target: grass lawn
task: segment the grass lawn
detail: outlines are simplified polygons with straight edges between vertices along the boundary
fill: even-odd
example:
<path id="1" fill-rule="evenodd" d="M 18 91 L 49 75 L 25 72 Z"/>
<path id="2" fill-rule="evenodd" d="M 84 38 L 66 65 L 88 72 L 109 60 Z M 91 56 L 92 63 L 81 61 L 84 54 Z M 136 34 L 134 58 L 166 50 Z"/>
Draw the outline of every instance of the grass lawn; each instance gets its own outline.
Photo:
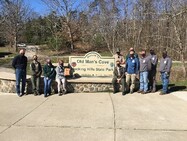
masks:
<path id="1" fill-rule="evenodd" d="M 12 58 L 0 58 L 0 67 L 11 68 L 12 66 L 11 67 Z"/>
<path id="2" fill-rule="evenodd" d="M 8 47 L 0 47 L 0 53 L 3 52 L 10 52 Z"/>

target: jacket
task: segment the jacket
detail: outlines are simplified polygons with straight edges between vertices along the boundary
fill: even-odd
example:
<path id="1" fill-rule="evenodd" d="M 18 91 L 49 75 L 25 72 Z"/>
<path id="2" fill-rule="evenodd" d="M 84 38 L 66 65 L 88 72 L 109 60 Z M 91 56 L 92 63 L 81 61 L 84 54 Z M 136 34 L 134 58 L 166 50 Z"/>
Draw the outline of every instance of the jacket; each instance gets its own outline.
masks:
<path id="1" fill-rule="evenodd" d="M 140 59 L 140 72 L 146 72 L 151 70 L 151 61 L 149 56 L 148 56 L 144 58 L 140 58 L 139 61 Z"/>
<path id="2" fill-rule="evenodd" d="M 51 64 L 52 65 L 45 64 L 47 65 L 44 65 L 43 69 L 43 73 L 44 77 L 48 77 L 50 79 L 55 79 L 56 73 L 55 68 L 56 67 Z"/>
<path id="3" fill-rule="evenodd" d="M 14 58 L 12 62 L 12 64 L 13 68 L 18 69 L 26 70 L 27 66 L 27 57 L 26 56 L 18 55 L 15 57 Z"/>
<path id="4" fill-rule="evenodd" d="M 158 60 L 157 55 L 151 55 L 150 53 L 149 57 L 151 61 L 151 66 L 152 64 L 151 68 L 152 70 L 156 70 L 158 62 Z"/>
<path id="5" fill-rule="evenodd" d="M 34 61 L 30 64 L 30 68 L 32 75 L 33 76 L 37 76 L 37 77 L 41 76 L 42 72 L 42 68 L 40 63 L 38 61 Z"/>
<path id="6" fill-rule="evenodd" d="M 134 57 L 138 59 L 139 62 L 139 58 L 137 53 L 134 53 Z M 126 62 L 130 56 L 130 54 L 127 54 L 126 57 Z"/>
<path id="7" fill-rule="evenodd" d="M 172 61 L 170 57 L 167 56 L 166 58 L 162 58 L 160 62 L 160 72 L 168 72 L 168 74 L 171 70 L 172 65 Z"/>
<path id="8" fill-rule="evenodd" d="M 139 66 L 139 60 L 137 58 L 133 58 L 129 57 L 126 62 L 125 72 L 127 72 L 129 74 L 138 74 Z"/>
<path id="9" fill-rule="evenodd" d="M 58 65 L 56 68 L 56 79 L 61 79 L 65 78 L 64 75 L 64 66 L 62 66 Z"/>
<path id="10" fill-rule="evenodd" d="M 125 76 L 125 72 L 124 67 L 120 66 L 121 67 L 115 67 L 113 73 L 113 77 L 117 79 L 122 78 L 126 77 Z M 119 68 L 120 74 L 119 76 L 118 72 L 118 68 Z"/>

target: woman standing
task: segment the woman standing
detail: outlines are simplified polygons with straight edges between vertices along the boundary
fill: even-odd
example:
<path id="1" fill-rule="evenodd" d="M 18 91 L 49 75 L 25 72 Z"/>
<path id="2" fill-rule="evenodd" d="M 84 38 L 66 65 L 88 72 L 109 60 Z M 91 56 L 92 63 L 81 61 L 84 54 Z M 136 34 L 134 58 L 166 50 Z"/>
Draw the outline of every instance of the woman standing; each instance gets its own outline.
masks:
<path id="1" fill-rule="evenodd" d="M 44 97 L 46 97 L 50 95 L 51 93 L 51 87 L 52 81 L 55 77 L 56 73 L 55 68 L 52 64 L 51 60 L 49 59 L 47 59 L 46 64 L 46 66 L 45 64 L 43 68 L 44 80 Z"/>
<path id="2" fill-rule="evenodd" d="M 56 69 L 56 80 L 58 84 L 58 93 L 60 97 L 61 95 L 66 93 L 66 79 L 64 75 L 64 64 L 63 60 L 59 60 L 58 64 L 59 62 L 59 64 Z M 62 94 L 61 91 L 61 86 L 62 88 Z"/>

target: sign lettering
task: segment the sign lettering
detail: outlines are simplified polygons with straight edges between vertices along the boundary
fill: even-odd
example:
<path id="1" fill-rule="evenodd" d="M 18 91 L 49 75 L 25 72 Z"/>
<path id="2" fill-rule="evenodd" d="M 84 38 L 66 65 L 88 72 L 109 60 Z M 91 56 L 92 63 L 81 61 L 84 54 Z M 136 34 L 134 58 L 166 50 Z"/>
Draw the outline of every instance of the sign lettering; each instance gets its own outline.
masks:
<path id="1" fill-rule="evenodd" d="M 81 76 L 95 76 L 93 77 L 102 76 L 111 77 L 113 76 L 114 66 L 115 59 L 112 57 L 101 57 L 101 55 L 99 53 L 95 52 L 90 52 L 83 56 L 70 56 L 69 59 L 69 63 L 72 67 L 74 71 L 74 74 L 79 74 Z"/>

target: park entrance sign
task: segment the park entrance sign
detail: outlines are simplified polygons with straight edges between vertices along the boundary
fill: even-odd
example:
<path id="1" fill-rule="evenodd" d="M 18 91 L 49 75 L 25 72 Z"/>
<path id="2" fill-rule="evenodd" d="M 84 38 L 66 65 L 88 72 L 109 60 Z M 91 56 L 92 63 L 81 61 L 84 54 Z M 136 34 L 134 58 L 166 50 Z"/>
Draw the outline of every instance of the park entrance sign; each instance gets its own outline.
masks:
<path id="1" fill-rule="evenodd" d="M 101 55 L 99 53 L 95 52 L 89 52 L 84 56 L 70 56 L 69 59 L 69 63 L 71 66 L 74 72 L 74 74 L 77 74 L 81 76 L 99 77 L 103 76 L 107 77 L 111 77 L 113 76 L 114 66 L 115 59 L 112 57 L 101 57 Z"/>

